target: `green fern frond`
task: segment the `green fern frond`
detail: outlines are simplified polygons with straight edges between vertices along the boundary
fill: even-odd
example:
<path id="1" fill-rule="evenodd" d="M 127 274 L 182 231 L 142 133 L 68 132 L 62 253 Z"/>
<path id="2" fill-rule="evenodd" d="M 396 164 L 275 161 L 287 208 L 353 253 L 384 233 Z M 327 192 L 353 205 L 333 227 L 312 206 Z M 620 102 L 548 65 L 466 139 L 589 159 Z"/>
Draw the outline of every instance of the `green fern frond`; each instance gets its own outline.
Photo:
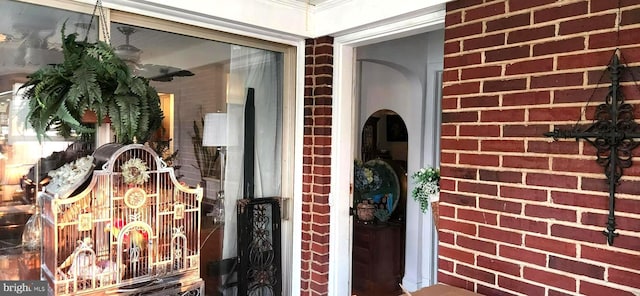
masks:
<path id="1" fill-rule="evenodd" d="M 61 123 L 54 126 L 54 130 L 57 131 L 58 134 L 64 138 L 69 138 L 71 135 L 73 127 L 68 124 L 62 123 Z"/>
<path id="2" fill-rule="evenodd" d="M 97 121 L 98 125 L 101 125 L 102 124 L 104 119 L 107 115 L 109 111 L 107 106 L 102 104 L 103 105 L 99 105 L 92 111 L 96 112 L 97 117 Z"/>
<path id="3" fill-rule="evenodd" d="M 88 65 L 76 69 L 73 76 L 73 81 L 84 98 L 88 103 L 89 106 L 93 106 L 94 103 L 101 103 L 102 101 L 100 89 L 99 85 L 97 84 L 97 80 L 95 70 Z"/>
<path id="4" fill-rule="evenodd" d="M 161 125 L 162 115 L 156 90 L 150 86 L 148 80 L 140 77 L 133 76 L 126 63 L 116 56 L 112 47 L 103 41 L 92 43 L 77 40 L 77 34 L 64 35 L 64 24 L 62 30 L 62 44 L 64 60 L 61 64 L 42 67 L 28 76 L 29 80 L 23 85 L 25 98 L 29 99 L 27 120 L 36 131 L 39 140 L 46 136 L 46 132 L 52 128 L 58 131 L 64 136 L 69 135 L 74 130 L 79 133 L 92 132 L 91 128 L 82 124 L 80 120 L 86 110 L 93 110 L 98 117 L 98 123 L 101 124 L 105 114 L 109 116 L 118 141 L 122 143 L 131 143 L 135 137 L 142 141 L 146 141 L 150 134 Z"/>
<path id="5" fill-rule="evenodd" d="M 82 97 L 82 92 L 77 84 L 73 84 L 70 88 L 66 95 L 65 100 L 68 103 L 72 105 L 78 105 L 80 100 L 81 95 Z"/>
<path id="6" fill-rule="evenodd" d="M 115 98 L 117 104 L 120 111 L 121 120 L 120 122 L 123 126 L 123 137 L 122 141 L 129 143 L 133 142 L 133 138 L 137 135 L 136 134 L 138 127 L 138 121 L 140 114 L 140 110 L 135 97 L 125 96 L 119 96 Z"/>
<path id="7" fill-rule="evenodd" d="M 147 91 L 147 100 L 148 100 L 147 104 L 149 108 L 150 121 L 149 122 L 149 129 L 153 131 L 161 127 L 164 116 L 163 112 L 160 105 L 160 100 L 157 92 L 155 88 L 149 85 L 148 84 Z"/>
<path id="8" fill-rule="evenodd" d="M 64 103 L 62 103 L 58 109 L 56 113 L 56 115 L 60 120 L 69 124 L 72 126 L 78 126 L 81 124 L 80 123 L 77 119 L 73 117 Z"/>
<path id="9" fill-rule="evenodd" d="M 124 82 L 118 81 L 117 86 L 114 92 L 115 95 L 123 95 L 128 93 L 129 91 L 129 86 Z"/>
<path id="10" fill-rule="evenodd" d="M 139 102 L 139 111 L 140 113 L 138 126 L 136 130 L 136 138 L 140 141 L 145 142 L 150 137 L 150 133 L 156 130 L 158 128 L 150 128 L 150 120 L 151 114 L 149 111 L 149 104 L 143 102 Z M 147 99 L 143 97 L 142 100 Z"/>
<path id="11" fill-rule="evenodd" d="M 122 138 L 123 133 L 121 124 L 119 124 L 122 120 L 120 114 L 120 110 L 115 101 L 110 101 L 107 106 L 109 115 L 112 123 L 112 127 L 114 131 L 115 135 L 118 140 Z"/>
<path id="12" fill-rule="evenodd" d="M 147 86 L 144 79 L 140 77 L 132 77 L 134 78 L 130 80 L 130 85 L 131 92 L 132 92 L 138 96 L 142 97 L 146 95 L 147 87 Z"/>

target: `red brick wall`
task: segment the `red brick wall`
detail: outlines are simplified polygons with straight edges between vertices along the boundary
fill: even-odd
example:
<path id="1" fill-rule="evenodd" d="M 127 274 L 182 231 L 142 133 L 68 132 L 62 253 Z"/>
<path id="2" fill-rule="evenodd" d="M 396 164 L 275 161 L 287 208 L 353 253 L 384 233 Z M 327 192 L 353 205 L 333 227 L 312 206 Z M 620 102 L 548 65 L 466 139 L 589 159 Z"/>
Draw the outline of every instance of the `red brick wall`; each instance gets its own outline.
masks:
<path id="1" fill-rule="evenodd" d="M 588 125 L 593 117 L 594 107 L 603 102 L 608 88 L 608 71 L 602 82 L 598 82 L 615 49 L 619 47 L 628 66 L 640 67 L 640 0 L 592 0 L 588 1 L 520 0 L 462 0 L 448 3 L 446 18 L 441 152 L 442 186 L 440 212 L 439 281 L 489 295 L 635 295 L 640 292 L 640 157 L 640 149 L 636 149 L 635 165 L 625 170 L 617 195 L 616 214 L 619 237 L 609 247 L 602 232 L 606 223 L 608 194 L 603 170 L 595 161 L 595 148 L 583 141 L 552 141 L 542 135 L 556 127 L 571 126 L 578 121 Z M 636 118 L 640 118 L 640 82 L 629 82 L 629 74 L 623 84 L 626 101 L 636 105 Z M 640 81 L 640 72 L 636 68 L 632 75 Z"/>
<path id="2" fill-rule="evenodd" d="M 329 241 L 329 211 L 330 173 L 331 133 L 333 61 L 333 37 L 321 37 L 306 40 L 305 59 L 304 129 L 303 168 L 303 193 L 301 287 L 300 295 L 327 295 L 328 291 Z"/>

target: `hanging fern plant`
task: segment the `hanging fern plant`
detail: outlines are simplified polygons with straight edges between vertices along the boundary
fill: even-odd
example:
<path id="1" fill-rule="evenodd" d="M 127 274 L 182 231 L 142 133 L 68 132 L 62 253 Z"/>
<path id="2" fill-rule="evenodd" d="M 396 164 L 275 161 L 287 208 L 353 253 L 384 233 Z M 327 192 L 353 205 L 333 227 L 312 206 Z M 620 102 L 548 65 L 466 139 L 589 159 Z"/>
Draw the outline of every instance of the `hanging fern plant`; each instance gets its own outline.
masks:
<path id="1" fill-rule="evenodd" d="M 29 112 L 26 118 L 36 132 L 39 142 L 45 137 L 48 130 L 55 129 L 61 136 L 68 137 L 74 131 L 81 134 L 94 132 L 94 128 L 90 125 L 81 122 L 82 115 L 88 111 L 96 112 L 99 126 L 107 115 L 110 119 L 118 143 L 127 144 L 135 141 L 144 143 L 160 125 L 163 117 L 157 92 L 145 78 L 132 75 L 131 70 L 114 52 L 113 48 L 107 43 L 100 41 L 94 43 L 76 40 L 77 34 L 71 34 L 64 37 L 64 24 L 62 30 L 63 42 L 62 47 L 64 58 L 63 63 L 45 66 L 28 76 L 29 80 L 21 87 L 25 89 L 25 98 L 29 99 Z"/>

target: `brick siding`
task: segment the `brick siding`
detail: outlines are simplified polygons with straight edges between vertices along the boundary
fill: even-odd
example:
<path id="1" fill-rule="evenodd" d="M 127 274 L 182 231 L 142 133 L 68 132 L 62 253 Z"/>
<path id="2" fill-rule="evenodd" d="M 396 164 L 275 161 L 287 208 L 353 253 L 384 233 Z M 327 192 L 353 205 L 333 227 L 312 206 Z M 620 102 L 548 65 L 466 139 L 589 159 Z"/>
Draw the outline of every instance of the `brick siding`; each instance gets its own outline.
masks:
<path id="1" fill-rule="evenodd" d="M 300 295 L 328 295 L 329 238 L 329 209 L 330 173 L 331 133 L 333 62 L 333 38 L 329 37 L 306 39 L 305 58 L 304 122 L 303 166 L 302 237 L 301 288 Z"/>
<path id="2" fill-rule="evenodd" d="M 570 0 L 566 1 L 544 0 L 460 0 L 448 3 L 445 24 L 442 147 L 441 157 L 442 181 L 440 213 L 439 278 L 441 282 L 488 295 L 637 295 L 640 290 L 640 149 L 636 149 L 635 165 L 625 171 L 617 192 L 616 214 L 619 237 L 609 247 L 603 234 L 608 212 L 608 192 L 603 169 L 595 161 L 595 149 L 587 142 L 570 140 L 553 142 L 542 134 L 557 127 L 571 127 L 578 121 L 586 125 L 593 119 L 594 107 L 603 102 L 608 88 L 609 78 L 604 70 L 616 48 L 620 48 L 625 63 L 634 70 L 632 75 L 624 76 L 622 86 L 626 102 L 636 105 L 636 117 L 640 119 L 640 38 L 640 0 Z"/>

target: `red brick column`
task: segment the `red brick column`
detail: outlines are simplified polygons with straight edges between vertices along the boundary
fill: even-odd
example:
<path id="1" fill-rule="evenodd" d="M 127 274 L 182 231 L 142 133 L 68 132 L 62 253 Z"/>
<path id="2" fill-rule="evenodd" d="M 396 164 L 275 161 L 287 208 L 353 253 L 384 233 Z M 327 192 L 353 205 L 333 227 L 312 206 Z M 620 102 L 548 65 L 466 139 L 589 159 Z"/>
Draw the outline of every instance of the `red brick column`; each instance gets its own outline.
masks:
<path id="1" fill-rule="evenodd" d="M 609 84 L 608 74 L 603 72 L 616 48 L 620 48 L 625 62 L 632 68 L 635 79 L 640 79 L 637 68 L 640 64 L 640 0 L 612 1 L 500 0 L 496 1 L 460 0 L 448 3 L 445 24 L 443 102 L 441 152 L 441 189 L 439 247 L 439 281 L 490 295 L 633 295 L 640 291 L 640 150 L 636 149 L 633 167 L 626 170 L 617 191 L 616 210 L 618 236 L 613 246 L 608 246 L 603 232 L 607 219 L 608 195 L 603 168 L 597 164 L 593 146 L 583 141 L 553 141 L 542 134 L 555 128 L 571 127 L 578 121 L 586 125 L 592 122 L 595 106 L 604 102 Z M 636 106 L 636 118 L 640 118 L 640 91 L 631 78 L 623 78 L 622 89 L 626 102 Z"/>
<path id="2" fill-rule="evenodd" d="M 304 129 L 303 172 L 302 241 L 301 284 L 300 295 L 328 295 L 329 236 L 329 216 L 330 210 L 328 201 L 330 189 L 330 173 L 331 133 L 333 61 L 333 37 L 321 37 L 306 40 L 305 59 Z"/>

